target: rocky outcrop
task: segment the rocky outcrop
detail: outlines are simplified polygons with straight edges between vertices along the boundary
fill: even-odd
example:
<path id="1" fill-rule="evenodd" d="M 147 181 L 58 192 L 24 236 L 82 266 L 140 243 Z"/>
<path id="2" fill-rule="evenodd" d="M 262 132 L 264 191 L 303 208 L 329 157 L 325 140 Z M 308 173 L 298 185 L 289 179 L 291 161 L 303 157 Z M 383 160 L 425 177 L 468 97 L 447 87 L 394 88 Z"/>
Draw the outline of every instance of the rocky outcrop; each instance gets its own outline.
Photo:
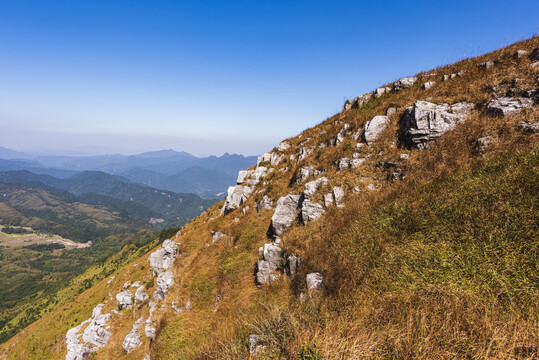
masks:
<path id="1" fill-rule="evenodd" d="M 365 104 L 373 97 L 373 93 L 371 92 L 372 93 L 367 93 L 356 97 L 355 99 L 346 101 L 343 107 L 343 111 L 345 111 L 356 108 L 359 108 Z"/>
<path id="2" fill-rule="evenodd" d="M 310 198 L 312 196 L 323 186 L 328 184 L 328 180 L 327 177 L 322 177 L 315 180 L 309 182 L 305 184 L 305 189 L 303 194 L 306 199 Z"/>
<path id="3" fill-rule="evenodd" d="M 277 279 L 275 272 L 282 263 L 283 254 L 284 252 L 281 247 L 273 243 L 269 243 L 264 245 L 260 252 L 261 252 L 262 259 L 257 261 L 255 276 L 255 280 L 258 285 L 268 284 Z"/>
<path id="4" fill-rule="evenodd" d="M 290 148 L 290 144 L 287 142 L 284 141 L 279 144 L 278 149 L 280 151 L 285 151 Z"/>
<path id="5" fill-rule="evenodd" d="M 128 291 L 119 292 L 116 296 L 117 304 L 118 308 L 123 308 L 130 307 L 132 304 L 132 295 L 131 291 L 126 290 Z"/>
<path id="6" fill-rule="evenodd" d="M 288 276 L 293 277 L 297 275 L 297 272 L 300 265 L 301 261 L 300 257 L 295 255 L 290 254 L 286 256 L 286 262 L 285 266 L 286 272 Z"/>
<path id="7" fill-rule="evenodd" d="M 517 126 L 518 130 L 519 130 L 524 133 L 538 133 L 539 131 L 539 122 L 534 123 L 528 122 L 522 122 Z"/>
<path id="8" fill-rule="evenodd" d="M 251 195 L 253 190 L 251 187 L 247 186 L 236 185 L 236 186 L 229 187 L 226 200 L 221 211 L 221 215 L 225 215 L 234 210 L 240 207 Z"/>
<path id="9" fill-rule="evenodd" d="M 334 186 L 336 187 L 333 187 L 333 191 L 334 199 L 336 203 L 336 205 L 340 207 L 343 206 L 344 195 L 345 195 L 344 189 L 338 186 Z"/>
<path id="10" fill-rule="evenodd" d="M 479 68 L 485 70 L 486 70 L 494 66 L 494 61 L 490 60 L 479 64 Z"/>
<path id="11" fill-rule="evenodd" d="M 153 294 L 153 298 L 157 300 L 161 300 L 164 299 L 166 294 L 168 290 L 174 283 L 174 278 L 173 273 L 170 269 L 168 271 L 160 273 L 157 278 L 156 281 L 157 288 L 154 292 Z"/>
<path id="12" fill-rule="evenodd" d="M 389 87 L 382 87 L 375 89 L 375 90 L 373 94 L 373 98 L 378 98 L 385 94 L 390 92 L 391 90 L 391 88 Z"/>
<path id="13" fill-rule="evenodd" d="M 344 124 L 342 128 L 340 130 L 333 142 L 333 143 L 335 146 L 339 146 L 344 140 L 346 132 L 349 128 L 349 124 Z"/>
<path id="14" fill-rule="evenodd" d="M 290 195 L 282 197 L 277 201 L 277 205 L 274 213 L 271 220 L 271 230 L 273 234 L 277 236 L 281 236 L 293 223 L 296 217 L 298 209 L 301 208 L 302 199 L 302 195 Z"/>
<path id="15" fill-rule="evenodd" d="M 522 111 L 523 109 L 532 107 L 534 103 L 532 99 L 519 97 L 515 98 L 505 97 L 500 97 L 489 102 L 486 107 L 486 113 L 493 116 L 500 116 L 498 117 L 514 115 Z"/>
<path id="16" fill-rule="evenodd" d="M 66 360 L 84 360 L 93 352 L 107 344 L 112 335 L 107 324 L 111 317 L 111 314 L 102 314 L 101 311 L 105 304 L 98 304 L 93 310 L 92 317 L 79 325 L 69 330 L 66 335 L 66 347 L 67 349 Z M 78 334 L 82 327 L 87 324 L 88 324 L 82 335 L 82 344 L 81 341 L 81 335 Z"/>
<path id="17" fill-rule="evenodd" d="M 266 209 L 273 209 L 273 203 L 270 198 L 266 195 L 265 195 L 262 200 L 258 201 L 256 207 L 257 211 L 259 212 Z"/>
<path id="18" fill-rule="evenodd" d="M 398 91 L 409 88 L 417 81 L 417 77 L 406 77 L 408 78 L 403 78 L 398 80 L 393 83 L 393 89 L 394 91 Z"/>
<path id="19" fill-rule="evenodd" d="M 324 207 L 320 204 L 306 200 L 304 200 L 302 206 L 301 211 L 301 215 L 303 223 L 308 223 L 308 222 L 316 220 L 322 216 L 322 215 L 325 211 Z"/>
<path id="20" fill-rule="evenodd" d="M 339 159 L 338 164 L 338 169 L 340 170 L 344 170 L 350 168 L 350 160 L 348 157 L 344 157 L 344 158 Z"/>
<path id="21" fill-rule="evenodd" d="M 414 105 L 406 109 L 400 123 L 401 130 L 404 134 L 406 144 L 412 147 L 422 149 L 427 147 L 429 143 L 455 127 L 457 123 L 464 121 L 468 118 L 474 105 L 467 103 L 458 103 L 453 105 L 445 104 L 436 104 L 425 101 L 417 101 Z"/>
<path id="22" fill-rule="evenodd" d="M 228 235 L 224 233 L 219 231 L 213 231 L 211 232 L 212 238 L 212 243 L 213 243 L 218 240 L 222 238 L 227 236 Z"/>
<path id="23" fill-rule="evenodd" d="M 134 298 L 135 298 L 135 303 L 139 306 L 140 306 L 146 302 L 149 298 L 149 297 L 145 291 L 146 289 L 144 285 L 141 285 L 141 286 L 137 288 Z"/>
<path id="24" fill-rule="evenodd" d="M 171 267 L 174 262 L 177 251 L 178 244 L 171 240 L 165 240 L 162 245 L 162 247 L 151 254 L 149 258 L 150 262 L 150 267 L 153 271 L 154 276 L 161 272 L 166 270 Z"/>
<path id="25" fill-rule="evenodd" d="M 314 293 L 324 289 L 325 285 L 324 286 L 323 276 L 322 274 L 317 272 L 318 273 L 310 273 L 306 275 L 307 289 L 310 294 Z"/>
<path id="26" fill-rule="evenodd" d="M 430 81 L 428 82 L 427 82 L 423 84 L 422 84 L 421 88 L 424 90 L 427 90 L 436 84 L 435 83 L 434 81 Z"/>
<path id="27" fill-rule="evenodd" d="M 313 152 L 315 148 L 313 147 L 301 147 L 300 150 L 298 157 L 298 161 L 300 161 L 304 159 L 308 156 Z"/>
<path id="28" fill-rule="evenodd" d="M 142 325 L 144 321 L 142 317 L 140 317 L 134 324 L 130 333 L 128 333 L 124 339 L 122 344 L 122 348 L 128 353 L 132 351 L 136 348 L 141 344 L 140 337 L 138 330 Z"/>
<path id="29" fill-rule="evenodd" d="M 368 145 L 371 145 L 380 135 L 387 127 L 389 124 L 389 118 L 386 116 L 376 116 L 366 123 L 364 129 L 364 138 Z"/>

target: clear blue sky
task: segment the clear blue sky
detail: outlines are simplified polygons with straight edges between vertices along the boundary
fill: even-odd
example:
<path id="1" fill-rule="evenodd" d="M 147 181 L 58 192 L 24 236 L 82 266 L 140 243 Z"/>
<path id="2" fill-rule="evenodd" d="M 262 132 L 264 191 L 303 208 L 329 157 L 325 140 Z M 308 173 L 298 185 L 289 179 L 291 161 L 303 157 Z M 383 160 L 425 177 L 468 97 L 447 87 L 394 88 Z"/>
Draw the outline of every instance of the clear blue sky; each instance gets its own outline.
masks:
<path id="1" fill-rule="evenodd" d="M 17 149 L 98 146 L 126 152 L 172 148 L 199 154 L 230 152 L 253 154 L 265 151 L 280 141 L 318 123 L 339 110 L 344 100 L 370 90 L 385 82 L 461 59 L 490 51 L 539 32 L 539 1 L 315 1 L 276 0 L 240 1 L 113 1 L 54 1 L 0 0 L 0 145 Z"/>

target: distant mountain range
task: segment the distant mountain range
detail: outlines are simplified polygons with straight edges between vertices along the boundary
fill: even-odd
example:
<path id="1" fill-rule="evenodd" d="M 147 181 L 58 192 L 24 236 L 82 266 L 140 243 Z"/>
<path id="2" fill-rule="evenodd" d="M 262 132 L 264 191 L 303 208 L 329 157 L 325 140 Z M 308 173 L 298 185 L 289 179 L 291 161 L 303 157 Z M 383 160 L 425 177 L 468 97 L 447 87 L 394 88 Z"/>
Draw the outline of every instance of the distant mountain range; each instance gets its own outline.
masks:
<path id="1" fill-rule="evenodd" d="M 92 156 L 45 156 L 33 155 L 9 149 L 0 147 L 0 171 L 26 170 L 36 174 L 43 174 L 52 176 L 59 179 L 65 179 L 83 171 L 98 171 L 121 177 L 131 182 L 145 185 L 159 189 L 182 193 L 193 193 L 207 199 L 214 198 L 220 198 L 226 191 L 229 186 L 234 184 L 237 172 L 256 164 L 256 156 L 245 157 L 241 155 L 224 153 L 221 157 L 213 156 L 200 158 L 185 152 L 178 152 L 170 149 L 143 153 L 135 155 L 123 155 L 119 154 Z"/>

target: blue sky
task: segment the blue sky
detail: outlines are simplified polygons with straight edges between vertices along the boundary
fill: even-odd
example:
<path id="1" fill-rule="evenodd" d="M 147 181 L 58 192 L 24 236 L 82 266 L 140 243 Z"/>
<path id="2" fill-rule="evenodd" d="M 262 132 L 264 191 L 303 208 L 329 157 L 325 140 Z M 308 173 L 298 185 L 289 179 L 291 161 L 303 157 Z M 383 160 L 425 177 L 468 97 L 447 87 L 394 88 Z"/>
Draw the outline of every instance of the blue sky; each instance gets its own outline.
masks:
<path id="1" fill-rule="evenodd" d="M 125 153 L 170 148 L 202 155 L 230 152 L 256 154 L 271 148 L 281 140 L 316 124 L 340 110 L 344 99 L 372 90 L 380 84 L 470 56 L 478 55 L 539 33 L 538 1 L 325 1 L 161 1 L 99 1 L 0 1 L 0 145 L 17 149 L 98 147 Z"/>

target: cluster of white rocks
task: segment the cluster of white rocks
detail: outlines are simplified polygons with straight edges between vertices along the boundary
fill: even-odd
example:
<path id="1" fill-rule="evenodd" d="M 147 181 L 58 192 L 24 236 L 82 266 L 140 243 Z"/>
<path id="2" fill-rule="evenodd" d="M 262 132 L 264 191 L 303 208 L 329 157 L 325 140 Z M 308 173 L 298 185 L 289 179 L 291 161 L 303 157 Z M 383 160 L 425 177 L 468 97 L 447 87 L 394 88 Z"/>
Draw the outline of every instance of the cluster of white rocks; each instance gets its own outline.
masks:
<path id="1" fill-rule="evenodd" d="M 105 304 L 98 304 L 93 310 L 92 317 L 78 325 L 67 332 L 65 340 L 67 349 L 66 360 L 84 360 L 93 352 L 107 344 L 112 334 L 109 330 L 108 322 L 111 318 L 111 314 L 102 314 L 101 311 Z M 82 334 L 79 334 L 81 328 L 86 325 L 87 325 Z"/>
<path id="2" fill-rule="evenodd" d="M 361 95 L 352 100 L 347 100 L 343 107 L 343 112 L 354 108 L 360 108 L 372 99 L 380 98 L 383 95 L 392 91 L 397 92 L 411 87 L 419 79 L 416 77 L 407 77 L 398 80 L 393 83 L 391 87 L 381 87 L 377 89 L 372 92 Z"/>

